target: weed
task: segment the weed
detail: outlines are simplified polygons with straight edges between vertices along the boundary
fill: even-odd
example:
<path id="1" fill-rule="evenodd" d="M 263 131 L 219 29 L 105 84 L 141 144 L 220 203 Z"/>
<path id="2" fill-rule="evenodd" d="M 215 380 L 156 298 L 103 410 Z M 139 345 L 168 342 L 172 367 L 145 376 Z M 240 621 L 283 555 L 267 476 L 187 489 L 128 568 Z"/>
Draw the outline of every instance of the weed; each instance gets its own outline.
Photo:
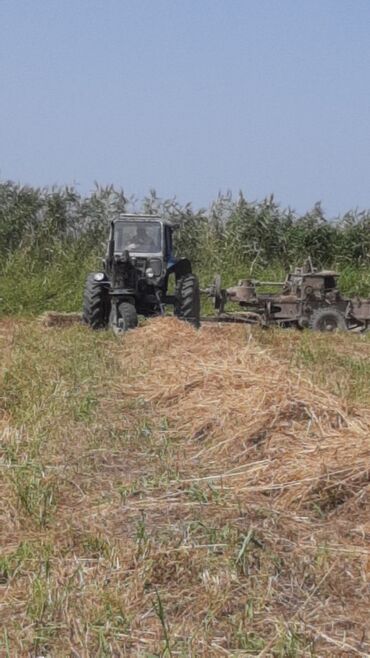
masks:
<path id="1" fill-rule="evenodd" d="M 280 630 L 280 636 L 274 648 L 274 654 L 280 658 L 296 658 L 301 655 L 303 650 L 308 651 L 310 656 L 312 647 L 311 642 L 300 633 L 293 628 L 288 628 Z"/>
<path id="2" fill-rule="evenodd" d="M 35 551 L 33 545 L 26 541 L 20 543 L 16 550 L 0 557 L 0 584 L 6 584 L 12 577 L 13 579 L 26 563 L 35 558 Z"/>
<path id="3" fill-rule="evenodd" d="M 149 545 L 149 535 L 147 530 L 145 514 L 144 511 L 140 511 L 140 518 L 136 522 L 135 533 L 136 537 L 137 551 L 137 556 L 144 558 L 147 552 Z"/>
<path id="4" fill-rule="evenodd" d="M 3 631 L 3 640 L 0 644 L 0 649 L 2 645 L 3 645 L 5 653 L 5 658 L 11 658 L 10 647 L 10 645 L 8 633 L 6 628 L 4 628 Z"/>
<path id="5" fill-rule="evenodd" d="M 189 499 L 195 502 L 199 502 L 200 504 L 215 503 L 220 503 L 222 499 L 222 490 L 209 483 L 202 485 L 195 483 L 188 488 L 185 492 Z"/>
<path id="6" fill-rule="evenodd" d="M 101 536 L 87 535 L 82 540 L 82 546 L 85 552 L 90 556 L 95 559 L 104 558 L 110 558 L 111 554 L 111 546 L 105 538 Z"/>
<path id="7" fill-rule="evenodd" d="M 162 627 L 164 638 L 164 645 L 163 649 L 162 656 L 168 656 L 172 658 L 172 654 L 169 637 L 169 632 L 165 616 L 165 612 L 161 597 L 157 589 L 155 589 L 156 599 L 153 603 L 153 607 L 155 612 L 157 616 L 160 621 Z"/>
<path id="8" fill-rule="evenodd" d="M 56 504 L 56 488 L 55 483 L 51 478 L 46 476 L 44 468 L 40 465 L 31 462 L 14 468 L 13 482 L 18 502 L 22 510 L 36 521 L 41 527 L 45 527 L 49 522 Z"/>
<path id="9" fill-rule="evenodd" d="M 85 394 L 87 395 L 79 397 L 79 404 L 75 406 L 74 413 L 74 419 L 77 421 L 88 421 L 92 416 L 93 411 L 96 406 L 96 401 L 95 397 L 90 394 Z"/>
<path id="10" fill-rule="evenodd" d="M 235 634 L 235 638 L 237 647 L 242 650 L 255 653 L 262 651 L 265 645 L 265 640 L 253 632 L 249 632 L 244 629 L 241 623 L 238 629 Z"/>
<path id="11" fill-rule="evenodd" d="M 130 631 L 131 620 L 124 610 L 120 596 L 113 590 L 109 589 L 108 591 L 104 591 L 101 593 L 101 597 L 97 605 L 96 614 L 92 622 L 92 626 L 96 629 L 101 630 L 108 627 L 112 633 L 120 632 L 129 633 Z"/>

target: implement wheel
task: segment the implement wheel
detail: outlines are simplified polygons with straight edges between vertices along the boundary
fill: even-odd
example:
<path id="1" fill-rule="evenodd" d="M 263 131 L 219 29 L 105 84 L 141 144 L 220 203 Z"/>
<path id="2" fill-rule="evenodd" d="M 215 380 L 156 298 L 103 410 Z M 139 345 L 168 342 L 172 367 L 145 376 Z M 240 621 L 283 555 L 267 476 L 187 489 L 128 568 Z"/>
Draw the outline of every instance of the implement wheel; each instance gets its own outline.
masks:
<path id="1" fill-rule="evenodd" d="M 309 323 L 310 328 L 314 331 L 327 332 L 342 331 L 346 331 L 347 329 L 346 321 L 342 313 L 337 308 L 321 308 L 315 310 L 312 314 Z"/>

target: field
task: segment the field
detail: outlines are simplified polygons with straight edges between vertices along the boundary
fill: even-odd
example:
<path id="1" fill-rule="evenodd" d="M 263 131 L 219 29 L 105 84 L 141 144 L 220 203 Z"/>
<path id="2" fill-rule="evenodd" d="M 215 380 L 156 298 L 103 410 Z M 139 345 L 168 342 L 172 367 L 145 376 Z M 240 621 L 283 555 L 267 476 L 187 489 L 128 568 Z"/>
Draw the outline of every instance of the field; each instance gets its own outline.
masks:
<path id="1" fill-rule="evenodd" d="M 12 318 L 0 321 L 0 629 L 0 655 L 65 657 L 114 656 L 156 657 L 281 656 L 367 656 L 370 652 L 369 608 L 370 546 L 369 500 L 370 412 L 370 342 L 367 336 L 313 334 L 309 332 L 249 330 L 244 327 L 204 326 L 199 332 L 171 318 L 153 320 L 118 340 L 108 332 L 94 333 L 79 325 L 47 328 L 39 320 Z"/>

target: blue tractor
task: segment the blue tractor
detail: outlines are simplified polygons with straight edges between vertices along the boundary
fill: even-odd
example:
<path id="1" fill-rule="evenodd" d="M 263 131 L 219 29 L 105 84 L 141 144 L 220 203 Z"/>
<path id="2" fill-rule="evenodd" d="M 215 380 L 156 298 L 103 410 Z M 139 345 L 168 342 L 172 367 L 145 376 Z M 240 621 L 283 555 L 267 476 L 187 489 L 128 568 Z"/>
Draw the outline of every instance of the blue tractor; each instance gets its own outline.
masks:
<path id="1" fill-rule="evenodd" d="M 148 317 L 165 314 L 168 306 L 173 306 L 175 316 L 188 322 L 196 327 L 200 326 L 200 295 L 198 279 L 192 272 L 191 262 L 186 258 L 174 258 L 173 252 L 172 234 L 176 226 L 159 216 L 148 215 L 121 214 L 112 221 L 106 254 L 101 271 L 89 274 L 85 286 L 83 302 L 83 321 L 93 329 L 98 329 L 110 327 L 118 334 L 137 327 L 139 314 Z M 174 285 L 170 286 L 171 276 L 174 280 Z M 168 292 L 172 287 L 172 295 Z"/>

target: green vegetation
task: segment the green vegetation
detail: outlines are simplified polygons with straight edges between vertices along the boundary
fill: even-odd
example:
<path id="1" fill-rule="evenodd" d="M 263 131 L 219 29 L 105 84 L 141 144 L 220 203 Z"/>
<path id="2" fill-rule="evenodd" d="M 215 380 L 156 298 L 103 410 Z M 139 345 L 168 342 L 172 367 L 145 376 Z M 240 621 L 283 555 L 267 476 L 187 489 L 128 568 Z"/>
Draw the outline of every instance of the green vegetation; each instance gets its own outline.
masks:
<path id="1" fill-rule="evenodd" d="M 241 193 L 237 200 L 228 195 L 219 197 L 207 212 L 193 210 L 190 204 L 183 206 L 174 200 L 160 200 L 153 190 L 139 205 L 125 196 L 122 190 L 98 187 L 89 197 L 84 198 L 73 188 L 37 189 L 22 187 L 11 182 L 0 183 L 0 313 L 35 314 L 52 309 L 63 311 L 79 310 L 83 283 L 87 272 L 99 267 L 99 258 L 103 255 L 109 222 L 115 214 L 135 207 L 147 212 L 159 212 L 181 225 L 176 237 L 176 251 L 191 257 L 200 276 L 202 285 L 209 283 L 216 271 L 221 272 L 227 285 L 251 272 L 255 278 L 281 279 L 289 268 L 301 262 L 309 254 L 317 265 L 340 269 L 342 290 L 349 294 L 369 295 L 370 288 L 370 212 L 350 212 L 333 222 L 327 221 L 319 204 L 302 217 L 289 209 L 281 209 L 270 196 L 261 202 L 248 202 Z"/>

